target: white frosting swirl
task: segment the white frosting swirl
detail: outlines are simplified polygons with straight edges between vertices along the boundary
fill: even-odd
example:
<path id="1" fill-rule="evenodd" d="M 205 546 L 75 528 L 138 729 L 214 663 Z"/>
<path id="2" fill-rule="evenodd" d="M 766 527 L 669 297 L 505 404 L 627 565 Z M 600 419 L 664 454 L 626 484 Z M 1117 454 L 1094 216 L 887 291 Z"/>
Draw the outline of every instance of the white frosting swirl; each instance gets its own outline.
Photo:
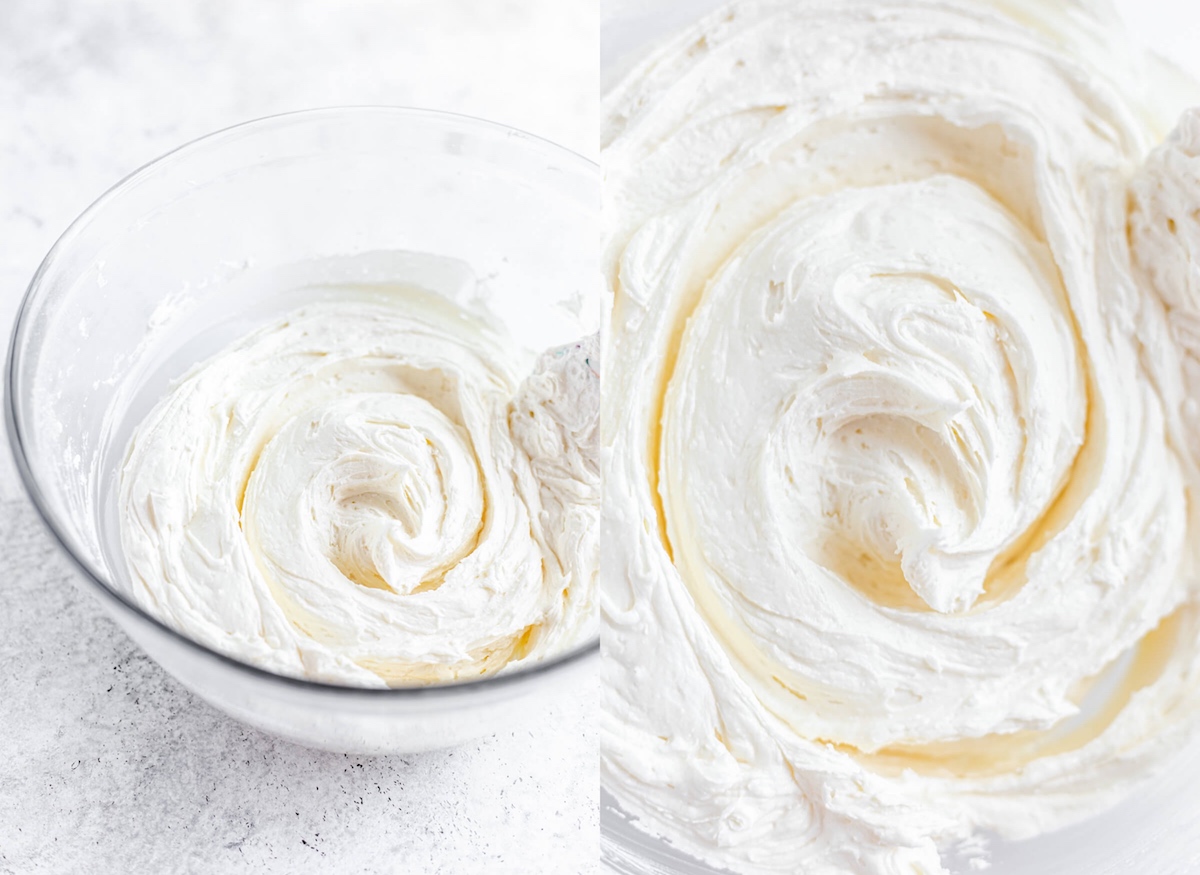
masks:
<path id="1" fill-rule="evenodd" d="M 733 4 L 658 49 L 605 102 L 606 269 L 615 297 L 602 430 L 610 454 L 604 477 L 605 784 L 645 829 L 733 872 L 942 872 L 937 848 L 985 827 L 1015 838 L 1050 830 L 1114 802 L 1190 735 L 1195 706 L 1200 558 L 1200 273 L 1200 128 L 1194 115 L 1142 166 L 1160 131 L 1141 103 L 1138 62 L 1095 19 L 1048 4 L 765 0 Z"/>
<path id="2" fill-rule="evenodd" d="M 184 377 L 140 424 L 131 442 L 120 482 L 121 534 L 135 598 L 148 610 L 200 642 L 275 672 L 366 686 L 431 682 L 482 675 L 558 652 L 595 634 L 594 583 L 598 562 L 595 536 L 561 534 L 596 528 L 600 505 L 593 432 L 598 412 L 598 369 L 564 378 L 565 362 L 595 361 L 595 338 L 549 353 L 524 385 L 516 385 L 523 355 L 481 321 L 434 295 L 410 291 L 310 305 L 228 347 Z M 559 467 L 547 475 L 547 456 Z"/>

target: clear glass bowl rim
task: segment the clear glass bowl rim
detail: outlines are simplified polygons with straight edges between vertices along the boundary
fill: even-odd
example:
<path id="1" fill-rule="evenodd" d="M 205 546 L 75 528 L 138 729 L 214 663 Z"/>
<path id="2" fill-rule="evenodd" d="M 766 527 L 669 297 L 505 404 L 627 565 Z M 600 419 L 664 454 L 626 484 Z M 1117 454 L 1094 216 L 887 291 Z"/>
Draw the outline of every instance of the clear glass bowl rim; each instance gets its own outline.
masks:
<path id="1" fill-rule="evenodd" d="M 546 139 L 509 126 L 468 115 L 415 107 L 365 105 L 328 107 L 275 114 L 237 124 L 200 136 L 146 163 L 112 186 L 93 202 L 69 225 L 46 254 L 30 281 L 14 318 L 5 363 L 4 383 L 5 391 L 4 412 L 10 447 L 19 477 L 41 520 L 60 549 L 103 600 L 120 610 L 126 610 L 197 655 L 259 680 L 342 697 L 394 698 L 419 697 L 426 699 L 517 685 L 600 654 L 599 635 L 574 648 L 521 669 L 479 678 L 432 685 L 373 688 L 339 685 L 272 673 L 209 648 L 187 637 L 147 612 L 114 587 L 87 560 L 77 555 L 70 547 L 44 497 L 26 455 L 16 400 L 17 352 L 29 311 L 42 286 L 43 280 L 81 231 L 105 206 L 150 173 L 202 149 L 213 146 L 223 138 L 306 119 L 334 118 L 345 115 L 366 116 L 376 115 L 446 123 L 482 136 L 519 136 L 535 148 L 565 160 L 586 172 L 599 173 L 599 165 L 575 152 Z"/>

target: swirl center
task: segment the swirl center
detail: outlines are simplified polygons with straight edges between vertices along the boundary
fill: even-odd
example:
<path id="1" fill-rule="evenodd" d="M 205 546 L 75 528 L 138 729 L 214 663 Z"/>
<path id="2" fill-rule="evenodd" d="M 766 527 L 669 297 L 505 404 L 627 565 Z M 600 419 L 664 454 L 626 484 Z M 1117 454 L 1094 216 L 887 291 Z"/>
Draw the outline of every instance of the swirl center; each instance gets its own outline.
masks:
<path id="1" fill-rule="evenodd" d="M 478 472 L 467 433 L 424 399 L 410 395 L 364 393 L 335 400 L 291 419 L 266 446 L 250 479 L 244 513 L 248 538 L 267 561 L 294 574 L 304 574 L 303 568 L 292 568 L 297 532 L 307 542 L 304 555 L 321 555 L 354 584 L 405 595 L 438 587 L 445 572 L 472 550 L 482 523 L 484 501 Z M 301 526 L 290 525 L 297 513 Z"/>

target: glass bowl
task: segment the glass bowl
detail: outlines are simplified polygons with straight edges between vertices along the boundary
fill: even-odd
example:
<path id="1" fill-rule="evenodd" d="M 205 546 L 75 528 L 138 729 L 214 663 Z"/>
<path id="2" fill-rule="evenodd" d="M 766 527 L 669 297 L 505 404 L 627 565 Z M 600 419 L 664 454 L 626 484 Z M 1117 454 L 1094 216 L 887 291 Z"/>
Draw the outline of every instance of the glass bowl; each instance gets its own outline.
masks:
<path id="1" fill-rule="evenodd" d="M 593 673 L 599 657 L 599 637 L 527 668 L 473 680 L 427 687 L 360 689 L 274 675 L 204 647 L 140 609 L 113 582 L 126 579 L 116 515 L 115 485 L 129 436 L 172 379 L 258 325 L 348 282 L 387 282 L 406 252 L 429 253 L 468 263 L 490 310 L 521 346 L 538 351 L 594 331 L 601 315 L 596 247 L 599 194 L 599 169 L 581 156 L 519 131 L 467 117 L 401 108 L 365 107 L 315 110 L 257 120 L 204 137 L 151 163 L 112 188 L 78 218 L 51 249 L 30 284 L 15 324 L 8 355 L 6 415 L 14 456 L 26 489 L 50 531 L 80 571 L 79 580 L 145 651 L 190 690 L 236 719 L 295 742 L 336 752 L 378 754 L 446 747 L 505 728 Z"/>

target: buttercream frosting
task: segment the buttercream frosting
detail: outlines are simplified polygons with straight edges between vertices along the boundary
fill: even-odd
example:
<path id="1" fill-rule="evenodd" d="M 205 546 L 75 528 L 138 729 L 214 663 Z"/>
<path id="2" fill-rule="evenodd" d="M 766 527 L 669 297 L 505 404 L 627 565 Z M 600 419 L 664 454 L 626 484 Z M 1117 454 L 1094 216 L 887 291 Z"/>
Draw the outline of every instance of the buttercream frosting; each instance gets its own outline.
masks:
<path id="1" fill-rule="evenodd" d="M 1101 4 L 845 0 L 763 0 L 730 4 L 660 47 L 620 82 L 604 101 L 605 269 L 614 299 L 604 412 L 603 609 L 605 628 L 603 783 L 641 828 L 734 873 L 943 872 L 941 850 L 981 829 L 1020 839 L 1054 829 L 1115 803 L 1191 737 L 1197 699 L 1200 563 L 1200 117 L 1190 111 L 1160 145 L 1181 107 L 1155 97 L 1152 65 L 1125 45 Z"/>
<path id="2" fill-rule="evenodd" d="M 335 301 L 313 303 L 239 340 L 187 373 L 159 402 L 134 432 L 120 478 L 121 537 L 133 595 L 144 608 L 205 645 L 278 673 L 359 686 L 403 685 L 474 677 L 519 666 L 581 643 L 596 633 L 595 590 L 599 496 L 595 435 L 599 401 L 598 342 L 595 337 L 546 352 L 522 381 L 531 359 L 486 320 L 428 292 L 393 289 L 383 295 L 347 293 Z"/>

